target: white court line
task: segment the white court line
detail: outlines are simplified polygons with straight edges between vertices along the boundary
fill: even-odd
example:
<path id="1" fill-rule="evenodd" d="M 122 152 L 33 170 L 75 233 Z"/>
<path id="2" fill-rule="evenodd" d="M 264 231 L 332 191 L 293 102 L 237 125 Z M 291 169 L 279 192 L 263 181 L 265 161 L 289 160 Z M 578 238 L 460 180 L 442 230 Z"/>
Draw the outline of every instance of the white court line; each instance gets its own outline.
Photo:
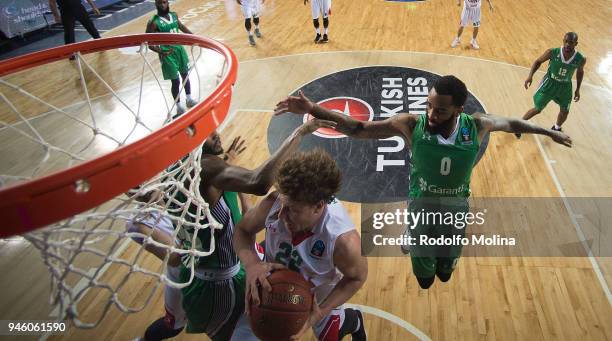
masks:
<path id="1" fill-rule="evenodd" d="M 309 52 L 294 54 L 279 56 L 267 57 L 240 61 L 240 63 L 245 63 L 266 60 L 278 59 L 297 56 L 303 56 L 323 54 L 330 54 L 337 53 L 341 54 L 346 53 L 399 53 L 435 55 L 437 56 L 454 57 L 469 59 L 493 63 L 530 70 L 530 67 L 527 67 L 519 65 L 476 57 L 448 54 L 431 52 L 413 51 L 383 50 L 360 50 L 356 51 L 350 50 L 345 50 L 343 51 L 333 51 L 313 52 Z M 581 85 L 586 85 L 612 94 L 612 90 L 583 81 Z M 544 74 L 547 72 L 539 69 L 536 73 Z"/>
<path id="2" fill-rule="evenodd" d="M 394 323 L 409 332 L 415 336 L 420 340 L 425 341 L 431 341 L 431 339 L 423 332 L 408 322 L 394 315 L 383 310 L 378 309 L 373 307 L 363 305 L 351 304 L 344 304 L 345 307 L 347 307 L 361 310 L 362 312 L 370 314 L 387 320 Z"/>
<path id="3" fill-rule="evenodd" d="M 556 187 L 560 195 L 564 205 L 575 228 L 577 234 L 583 247 L 587 253 L 590 262 L 604 292 L 607 297 L 609 304 L 612 305 L 612 294 L 608 285 L 603 275 L 603 273 L 599 265 L 595 259 L 590 248 L 587 243 L 581 227 L 577 220 L 577 217 L 582 215 L 575 214 L 568 201 L 565 193 L 562 188 L 559 180 L 552 166 L 552 163 L 545 151 L 538 136 L 534 135 L 538 147 L 545 160 L 546 165 L 551 177 L 552 177 Z"/>

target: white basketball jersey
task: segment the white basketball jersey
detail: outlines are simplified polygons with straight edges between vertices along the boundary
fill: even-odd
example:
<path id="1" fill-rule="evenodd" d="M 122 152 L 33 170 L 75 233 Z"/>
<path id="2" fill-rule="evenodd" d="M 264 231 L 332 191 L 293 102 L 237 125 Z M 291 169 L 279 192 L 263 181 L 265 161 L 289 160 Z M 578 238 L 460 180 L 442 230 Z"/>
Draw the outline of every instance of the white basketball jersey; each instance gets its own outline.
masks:
<path id="1" fill-rule="evenodd" d="M 481 6 L 481 0 L 464 0 L 464 4 L 466 8 L 480 8 Z"/>
<path id="2" fill-rule="evenodd" d="M 303 235 L 293 237 L 282 221 L 278 216 L 281 206 L 281 201 L 277 198 L 266 219 L 265 255 L 266 261 L 283 264 L 292 270 L 300 272 L 306 280 L 311 281 L 315 286 L 314 294 L 318 302 L 323 301 L 342 277 L 342 275 L 335 266 L 333 259 L 334 248 L 336 239 L 341 235 L 356 228 L 341 203 L 335 200 L 327 205 L 319 223 L 315 226 L 313 230 Z"/>

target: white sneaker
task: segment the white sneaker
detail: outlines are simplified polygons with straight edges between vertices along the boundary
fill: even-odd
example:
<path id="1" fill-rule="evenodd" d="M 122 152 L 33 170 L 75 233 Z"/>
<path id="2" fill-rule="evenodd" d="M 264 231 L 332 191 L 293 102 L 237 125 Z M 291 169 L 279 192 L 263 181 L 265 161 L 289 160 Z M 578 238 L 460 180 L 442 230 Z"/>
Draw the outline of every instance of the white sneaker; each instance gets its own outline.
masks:
<path id="1" fill-rule="evenodd" d="M 452 41 L 451 46 L 452 48 L 457 47 L 460 43 L 460 39 L 461 38 L 457 37 Z"/>
<path id="2" fill-rule="evenodd" d="M 176 109 L 177 113 L 177 117 L 183 115 L 185 113 L 186 109 L 181 105 L 179 104 L 181 103 L 177 103 Z"/>
<path id="3" fill-rule="evenodd" d="M 473 40 L 472 38 L 471 43 L 472 48 L 478 50 L 479 48 L 479 46 L 474 38 Z"/>
<path id="4" fill-rule="evenodd" d="M 191 108 L 197 105 L 198 103 L 199 102 L 195 100 L 190 98 L 187 98 L 186 100 L 186 104 L 187 108 Z"/>

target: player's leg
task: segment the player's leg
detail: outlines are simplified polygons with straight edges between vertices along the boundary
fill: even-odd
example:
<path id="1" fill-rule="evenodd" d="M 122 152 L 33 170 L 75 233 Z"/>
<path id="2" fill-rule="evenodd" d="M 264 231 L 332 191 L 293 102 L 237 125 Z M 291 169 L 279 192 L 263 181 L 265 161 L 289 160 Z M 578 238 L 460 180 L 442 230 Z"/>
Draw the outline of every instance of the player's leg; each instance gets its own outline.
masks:
<path id="1" fill-rule="evenodd" d="M 446 257 L 444 258 L 438 258 L 437 263 L 436 271 L 436 275 L 441 282 L 446 282 L 450 279 L 460 257 Z"/>
<path id="2" fill-rule="evenodd" d="M 458 30 L 457 35 L 451 44 L 451 47 L 455 47 L 459 45 L 460 44 L 461 36 L 463 32 L 465 26 L 469 23 L 468 18 L 466 11 L 466 8 L 464 7 L 461 14 L 459 29 Z"/>
<path id="3" fill-rule="evenodd" d="M 572 99 L 572 88 L 571 83 L 567 85 L 563 84 L 559 85 L 557 91 L 557 96 L 553 99 L 559 105 L 560 109 L 559 113 L 557 117 L 556 124 L 552 126 L 552 130 L 561 131 L 561 127 L 563 123 L 567 120 Z"/>
<path id="4" fill-rule="evenodd" d="M 321 34 L 319 26 L 319 20 L 318 20 L 320 13 L 318 2 L 320 0 L 311 0 L 311 10 L 313 21 L 313 25 L 315 29 L 316 35 L 314 41 L 315 43 L 319 43 L 321 39 Z"/>
<path id="5" fill-rule="evenodd" d="M 162 317 L 152 323 L 145 331 L 144 340 L 149 341 L 162 340 L 174 337 L 181 333 L 186 324 L 186 315 L 182 307 L 182 290 L 167 285 L 164 289 L 164 303 L 166 314 Z M 180 271 L 180 267 L 168 267 L 168 277 L 174 281 L 178 281 Z"/>
<path id="6" fill-rule="evenodd" d="M 413 273 L 417 279 L 419 286 L 423 289 L 428 289 L 433 283 L 435 279 L 436 269 L 436 265 L 437 261 L 435 257 L 418 257 L 411 254 L 411 258 Z"/>
<path id="7" fill-rule="evenodd" d="M 100 35 L 97 29 L 93 23 L 90 17 L 83 6 L 81 5 L 75 12 L 75 17 L 83 26 L 94 39 L 99 39 Z"/>
<path id="8" fill-rule="evenodd" d="M 255 26 L 254 32 L 256 37 L 259 38 L 263 37 L 262 36 L 261 32 L 259 28 L 260 19 L 257 15 L 253 17 L 253 22 Z"/>
<path id="9" fill-rule="evenodd" d="M 191 108 L 197 104 L 196 100 L 192 98 L 191 93 L 191 86 L 190 81 L 188 76 L 189 72 L 189 58 L 187 52 L 183 46 L 175 46 L 175 56 L 178 63 L 178 68 L 182 84 L 181 84 L 184 88 L 186 96 L 186 104 L 187 108 Z"/>
<path id="10" fill-rule="evenodd" d="M 479 31 L 479 22 L 474 22 L 473 35 L 471 42 L 471 45 L 473 49 L 479 49 L 479 46 L 476 39 Z"/>
<path id="11" fill-rule="evenodd" d="M 547 89 L 544 85 L 545 81 L 543 82 L 533 96 L 534 107 L 530 109 L 523 115 L 522 119 L 528 120 L 537 115 L 543 110 L 553 97 L 549 93 L 545 91 Z M 522 134 L 518 133 L 514 133 L 517 138 L 521 138 Z"/>
<path id="12" fill-rule="evenodd" d="M 64 38 L 65 44 L 70 44 L 75 42 L 75 18 L 72 12 L 68 10 L 61 10 L 60 8 L 61 14 L 61 18 L 62 24 L 64 28 Z"/>
<path id="13" fill-rule="evenodd" d="M 262 36 L 259 26 L 260 20 L 259 15 L 261 8 L 259 1 L 260 0 L 253 0 L 253 7 L 252 11 L 253 15 L 253 22 L 255 27 L 254 31 L 255 35 L 257 38 L 261 38 Z"/>
<path id="14" fill-rule="evenodd" d="M 323 37 L 321 41 L 323 43 L 327 43 L 329 40 L 328 36 L 329 26 L 329 15 L 330 7 L 331 3 L 329 2 L 332 0 L 319 0 L 321 4 L 321 11 L 323 14 L 323 24 L 324 30 Z"/>
<path id="15" fill-rule="evenodd" d="M 361 311 L 349 308 L 346 309 L 342 306 L 334 309 L 324 318 L 313 327 L 313 332 L 319 341 L 336 341 L 340 340 L 345 336 L 350 334 L 353 340 L 357 341 L 366 340 L 365 328 Z"/>
<path id="16" fill-rule="evenodd" d="M 255 38 L 254 40 L 253 34 L 251 31 L 252 26 L 251 22 L 251 18 L 253 17 L 251 1 L 253 0 L 242 0 L 241 8 L 243 15 L 245 19 L 244 24 L 246 30 L 248 34 L 248 40 L 250 45 L 252 46 L 256 45 Z"/>

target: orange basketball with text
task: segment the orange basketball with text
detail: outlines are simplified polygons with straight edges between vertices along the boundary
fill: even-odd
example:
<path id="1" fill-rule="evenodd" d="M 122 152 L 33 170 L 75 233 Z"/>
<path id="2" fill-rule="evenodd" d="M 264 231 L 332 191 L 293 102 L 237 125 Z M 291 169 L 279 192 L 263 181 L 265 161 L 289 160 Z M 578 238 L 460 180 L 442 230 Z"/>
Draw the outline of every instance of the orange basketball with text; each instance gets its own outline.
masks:
<path id="1" fill-rule="evenodd" d="M 251 327 L 255 335 L 262 340 L 271 341 L 284 341 L 289 339 L 289 337 L 297 333 L 308 319 L 312 308 L 313 298 L 312 290 L 313 285 L 304 279 L 301 274 L 287 269 L 284 269 L 275 271 L 267 278 L 272 288 L 270 292 L 259 287 L 260 305 L 256 306 L 251 303 L 249 309 L 249 315 Z"/>

